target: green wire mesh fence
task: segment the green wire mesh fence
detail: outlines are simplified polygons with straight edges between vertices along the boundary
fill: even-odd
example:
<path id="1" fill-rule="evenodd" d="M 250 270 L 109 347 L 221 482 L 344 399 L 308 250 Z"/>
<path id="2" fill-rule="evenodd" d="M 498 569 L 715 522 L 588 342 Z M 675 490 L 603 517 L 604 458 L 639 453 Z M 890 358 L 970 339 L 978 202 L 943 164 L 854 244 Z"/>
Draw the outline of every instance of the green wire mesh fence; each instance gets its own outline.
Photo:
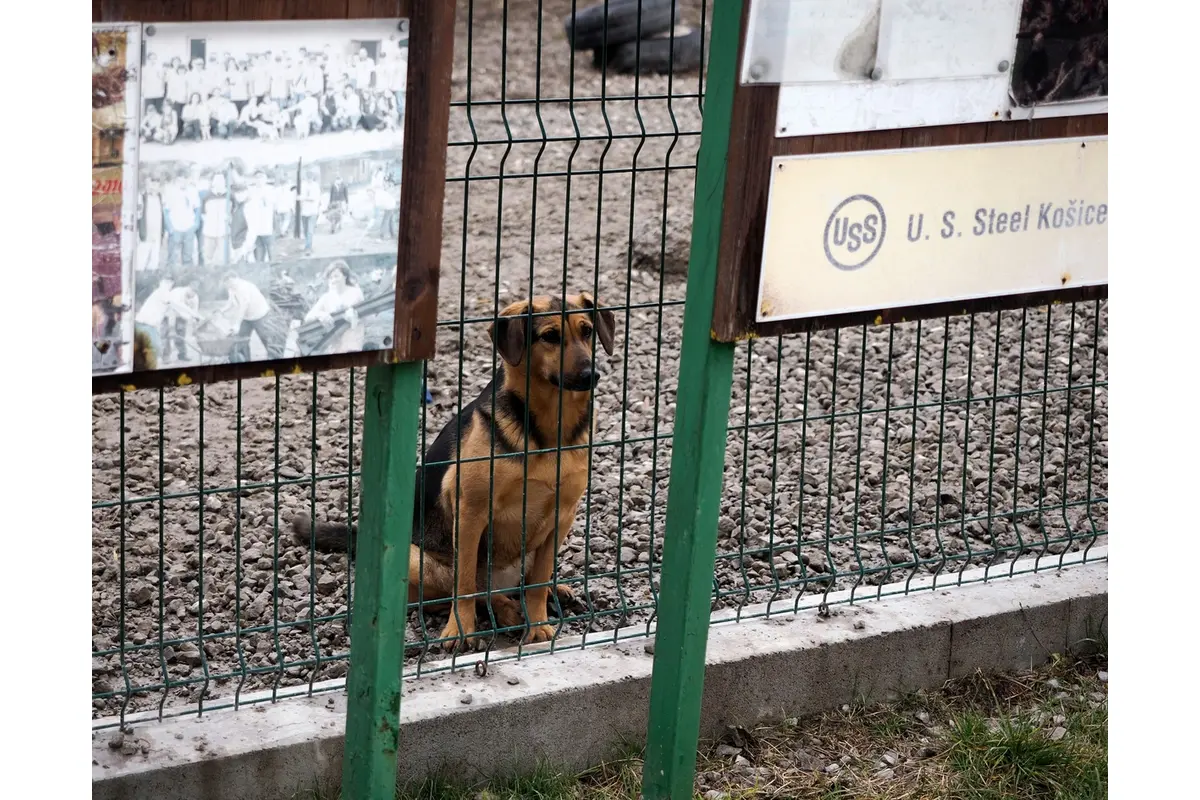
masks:
<path id="1" fill-rule="evenodd" d="M 1095 302 L 758 340 L 739 344 L 731 409 L 713 602 L 728 620 L 818 605 L 849 588 L 856 600 L 914 590 L 930 575 L 957 580 L 968 567 L 989 565 L 1011 573 L 1024 555 L 1086 556 L 1107 532 L 1107 305 Z M 431 402 L 422 411 L 422 451 L 500 369 L 486 330 L 501 307 L 530 295 L 590 292 L 617 315 L 617 343 L 594 396 L 596 431 L 589 453 L 588 491 L 556 567 L 555 582 L 572 586 L 578 602 L 560 605 L 554 650 L 652 633 L 664 524 L 695 168 L 705 87 L 702 72 L 627 76 L 568 49 L 560 21 L 576 4 L 569 0 L 459 0 L 436 358 L 425 366 Z M 93 403 L 93 715 L 101 726 L 136 717 L 193 713 L 339 687 L 347 671 L 353 571 L 344 554 L 316 554 L 293 541 L 287 526 L 293 515 L 355 521 L 365 372 L 346 371 L 96 397 Z M 436 646 L 447 610 L 410 612 L 404 670 L 408 677 L 525 653 L 512 632 L 490 630 L 488 613 L 479 614 L 481 656 L 448 656 Z M 680 21 L 707 34 L 711 2 L 680 0 Z"/>

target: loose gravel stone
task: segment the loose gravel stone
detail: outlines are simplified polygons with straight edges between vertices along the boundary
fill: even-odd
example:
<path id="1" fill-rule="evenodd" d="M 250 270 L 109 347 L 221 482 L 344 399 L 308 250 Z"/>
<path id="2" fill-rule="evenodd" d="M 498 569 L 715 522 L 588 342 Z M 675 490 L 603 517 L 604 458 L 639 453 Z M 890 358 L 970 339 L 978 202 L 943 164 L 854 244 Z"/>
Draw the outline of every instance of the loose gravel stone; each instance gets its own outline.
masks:
<path id="1" fill-rule="evenodd" d="M 793 758 L 795 765 L 802 770 L 817 772 L 821 771 L 823 767 L 823 762 L 818 758 L 802 748 L 798 748 L 795 752 Z"/>

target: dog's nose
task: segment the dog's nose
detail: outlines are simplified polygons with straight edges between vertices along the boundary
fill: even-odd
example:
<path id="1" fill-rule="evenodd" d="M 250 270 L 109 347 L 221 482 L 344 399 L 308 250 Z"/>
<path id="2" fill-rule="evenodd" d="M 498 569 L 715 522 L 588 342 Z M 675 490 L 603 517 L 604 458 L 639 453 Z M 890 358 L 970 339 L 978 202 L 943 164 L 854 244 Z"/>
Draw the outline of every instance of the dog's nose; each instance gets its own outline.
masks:
<path id="1" fill-rule="evenodd" d="M 585 367 L 578 372 L 577 379 L 580 384 L 593 388 L 597 385 L 599 377 L 599 373 L 591 367 Z"/>

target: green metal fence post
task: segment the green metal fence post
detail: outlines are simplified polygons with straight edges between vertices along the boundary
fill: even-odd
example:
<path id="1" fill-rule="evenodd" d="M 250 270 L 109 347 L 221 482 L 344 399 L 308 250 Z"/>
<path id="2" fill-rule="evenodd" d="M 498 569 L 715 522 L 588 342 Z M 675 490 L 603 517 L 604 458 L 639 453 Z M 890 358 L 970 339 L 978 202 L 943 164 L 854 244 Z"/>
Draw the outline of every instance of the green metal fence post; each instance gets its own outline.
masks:
<path id="1" fill-rule="evenodd" d="M 716 538 L 732 383 L 734 345 L 712 341 L 710 334 L 716 284 L 726 170 L 743 0 L 722 0 L 714 8 L 701 143 L 698 156 L 694 212 L 664 544 L 646 754 L 643 775 L 643 797 L 647 800 L 678 800 L 692 797 L 716 549 Z"/>
<path id="2" fill-rule="evenodd" d="M 347 684 L 348 704 L 342 787 L 342 800 L 394 800 L 396 788 L 396 765 L 415 468 L 423 365 L 419 362 L 369 367 L 364 412 L 363 457 L 361 476 L 361 512 L 357 535 L 350 666 Z"/>

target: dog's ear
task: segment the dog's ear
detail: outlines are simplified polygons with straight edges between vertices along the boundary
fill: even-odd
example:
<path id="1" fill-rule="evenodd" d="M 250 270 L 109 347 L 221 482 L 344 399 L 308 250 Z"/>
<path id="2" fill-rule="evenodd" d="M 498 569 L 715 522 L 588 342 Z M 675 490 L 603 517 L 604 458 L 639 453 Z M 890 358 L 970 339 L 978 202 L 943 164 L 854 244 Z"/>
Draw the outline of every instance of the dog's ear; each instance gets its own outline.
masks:
<path id="1" fill-rule="evenodd" d="M 611 356 L 614 351 L 615 329 L 615 318 L 611 310 L 601 310 L 597 313 L 595 299 L 589 294 L 585 292 L 580 294 L 581 301 L 584 307 L 592 310 L 591 316 L 598 337 L 606 353 Z"/>
<path id="2" fill-rule="evenodd" d="M 505 361 L 514 366 L 519 365 L 523 359 L 526 346 L 526 321 L 524 313 L 503 312 L 488 328 L 489 334 L 497 350 Z"/>

